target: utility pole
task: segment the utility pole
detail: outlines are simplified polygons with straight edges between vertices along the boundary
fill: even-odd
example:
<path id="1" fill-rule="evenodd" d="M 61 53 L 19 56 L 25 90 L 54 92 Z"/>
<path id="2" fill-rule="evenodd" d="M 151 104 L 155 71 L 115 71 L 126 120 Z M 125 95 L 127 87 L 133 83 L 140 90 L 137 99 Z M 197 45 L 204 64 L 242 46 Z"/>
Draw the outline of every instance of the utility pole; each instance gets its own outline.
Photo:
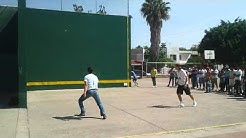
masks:
<path id="1" fill-rule="evenodd" d="M 63 9 L 63 1 L 61 0 L 61 12 Z"/>
<path id="2" fill-rule="evenodd" d="M 129 16 L 129 0 L 127 0 L 127 16 Z"/>
<path id="3" fill-rule="evenodd" d="M 95 13 L 97 13 L 97 0 L 96 1 L 96 5 L 95 3 L 96 7 L 95 9 L 96 9 Z"/>

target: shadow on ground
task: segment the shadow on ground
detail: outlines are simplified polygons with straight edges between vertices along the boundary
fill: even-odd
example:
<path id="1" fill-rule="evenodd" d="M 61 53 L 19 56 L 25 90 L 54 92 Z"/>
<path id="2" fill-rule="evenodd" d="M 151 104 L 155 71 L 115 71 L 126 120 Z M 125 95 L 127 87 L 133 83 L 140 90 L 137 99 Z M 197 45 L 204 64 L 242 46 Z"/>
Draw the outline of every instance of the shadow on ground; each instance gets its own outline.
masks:
<path id="1" fill-rule="evenodd" d="M 60 116 L 52 117 L 52 118 L 64 121 L 76 120 L 87 119 L 100 119 L 100 120 L 103 118 L 95 117 L 91 117 L 87 116 L 89 117 L 83 116 L 79 116 L 73 115 L 75 116 Z"/>
<path id="2" fill-rule="evenodd" d="M 239 101 L 246 101 L 246 98 L 242 97 L 229 97 L 226 99 L 231 99 Z"/>
<path id="3" fill-rule="evenodd" d="M 164 105 L 156 105 L 152 106 L 149 106 L 149 108 L 164 108 L 168 109 L 175 108 L 180 108 L 178 106 L 174 106 Z"/>

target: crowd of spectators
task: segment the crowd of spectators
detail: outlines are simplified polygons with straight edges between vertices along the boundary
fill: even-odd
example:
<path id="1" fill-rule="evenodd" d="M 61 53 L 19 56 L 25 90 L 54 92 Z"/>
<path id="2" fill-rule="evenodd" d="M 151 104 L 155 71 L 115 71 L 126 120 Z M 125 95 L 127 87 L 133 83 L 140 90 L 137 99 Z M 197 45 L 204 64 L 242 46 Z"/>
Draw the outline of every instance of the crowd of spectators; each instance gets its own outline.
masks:
<path id="1" fill-rule="evenodd" d="M 218 70 L 216 66 L 200 67 L 195 66 L 186 69 L 187 73 L 189 76 L 189 83 L 191 87 L 191 89 L 195 89 L 203 91 L 206 93 L 215 92 L 225 92 L 229 95 L 242 96 L 246 98 L 246 78 L 245 71 L 246 73 L 246 68 L 241 68 L 237 66 L 231 66 L 225 65 L 222 69 Z M 175 85 L 175 81 L 176 71 L 172 68 L 169 72 L 170 76 L 170 80 L 168 86 L 169 88 L 170 84 L 173 86 Z"/>

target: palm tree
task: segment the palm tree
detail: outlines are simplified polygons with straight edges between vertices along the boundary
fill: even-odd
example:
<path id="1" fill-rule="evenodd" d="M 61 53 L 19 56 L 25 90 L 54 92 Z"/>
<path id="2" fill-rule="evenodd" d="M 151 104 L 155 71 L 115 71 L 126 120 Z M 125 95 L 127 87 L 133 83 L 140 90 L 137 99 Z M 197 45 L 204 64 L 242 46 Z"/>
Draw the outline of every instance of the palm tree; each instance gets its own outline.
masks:
<path id="1" fill-rule="evenodd" d="M 144 18 L 146 18 L 147 23 L 150 27 L 151 36 L 150 40 L 151 44 L 151 57 L 152 61 L 157 61 L 158 59 L 160 48 L 159 46 L 160 42 L 160 36 L 162 25 L 162 20 L 168 20 L 170 16 L 169 17 L 169 13 L 168 13 L 171 8 L 167 6 L 171 3 L 169 2 L 165 2 L 162 0 L 144 0 L 146 1 L 142 4 L 141 13 Z"/>

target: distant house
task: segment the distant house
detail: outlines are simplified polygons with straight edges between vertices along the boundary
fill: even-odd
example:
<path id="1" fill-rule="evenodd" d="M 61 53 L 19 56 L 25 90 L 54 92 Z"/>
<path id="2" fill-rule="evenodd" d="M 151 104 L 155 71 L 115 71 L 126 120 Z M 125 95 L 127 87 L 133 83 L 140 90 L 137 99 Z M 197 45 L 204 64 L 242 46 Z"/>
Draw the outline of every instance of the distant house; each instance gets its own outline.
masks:
<path id="1" fill-rule="evenodd" d="M 140 71 L 143 67 L 141 66 L 143 66 L 144 58 L 144 49 L 142 47 L 138 47 L 140 48 L 131 49 L 131 65 L 133 69 L 140 69 Z"/>
<path id="2" fill-rule="evenodd" d="M 198 56 L 198 52 L 196 51 L 180 51 L 178 47 L 172 47 L 174 48 L 169 48 L 167 51 L 167 57 L 173 60 L 175 63 L 183 65 L 186 64 L 189 58 L 194 55 L 194 56 Z"/>
<path id="3" fill-rule="evenodd" d="M 144 61 L 144 49 L 142 47 L 138 47 L 140 48 L 131 49 L 131 60 L 140 61 L 140 62 Z"/>

